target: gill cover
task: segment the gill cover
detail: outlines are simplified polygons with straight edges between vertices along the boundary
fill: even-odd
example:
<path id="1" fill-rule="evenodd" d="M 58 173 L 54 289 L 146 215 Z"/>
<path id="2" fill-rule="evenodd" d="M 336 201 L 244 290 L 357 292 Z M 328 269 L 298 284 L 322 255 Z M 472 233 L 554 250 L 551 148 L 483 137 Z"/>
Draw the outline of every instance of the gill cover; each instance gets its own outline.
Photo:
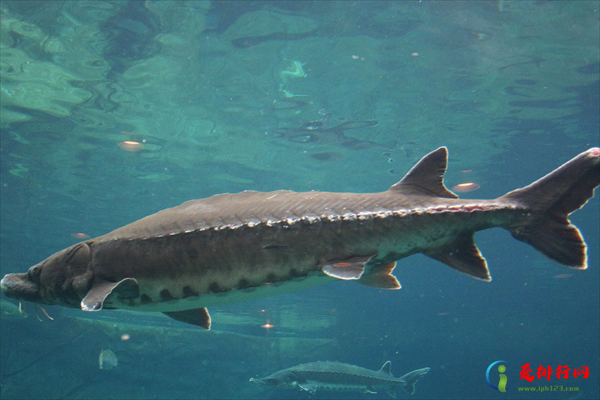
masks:
<path id="1" fill-rule="evenodd" d="M 94 278 L 91 262 L 92 253 L 88 244 L 84 242 L 75 245 L 56 253 L 40 263 L 30 268 L 27 274 L 30 281 L 37 285 L 40 293 L 40 298 L 39 302 L 47 304 L 57 304 L 67 306 L 76 306 L 88 290 Z"/>

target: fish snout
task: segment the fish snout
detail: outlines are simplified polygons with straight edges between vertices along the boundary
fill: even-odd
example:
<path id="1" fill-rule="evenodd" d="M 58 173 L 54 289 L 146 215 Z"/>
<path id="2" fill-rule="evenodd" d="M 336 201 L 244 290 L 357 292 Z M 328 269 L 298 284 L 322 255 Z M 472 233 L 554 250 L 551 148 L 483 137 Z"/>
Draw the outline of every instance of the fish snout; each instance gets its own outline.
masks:
<path id="1" fill-rule="evenodd" d="M 268 385 L 268 382 L 263 378 L 250 378 L 249 381 L 255 383 L 263 385 Z"/>
<path id="2" fill-rule="evenodd" d="M 40 294 L 39 287 L 29 279 L 27 273 L 17 273 L 15 274 L 9 274 L 5 275 L 0 282 L 0 288 L 7 297 L 14 298 L 19 300 L 35 302 L 39 302 L 40 298 Z"/>

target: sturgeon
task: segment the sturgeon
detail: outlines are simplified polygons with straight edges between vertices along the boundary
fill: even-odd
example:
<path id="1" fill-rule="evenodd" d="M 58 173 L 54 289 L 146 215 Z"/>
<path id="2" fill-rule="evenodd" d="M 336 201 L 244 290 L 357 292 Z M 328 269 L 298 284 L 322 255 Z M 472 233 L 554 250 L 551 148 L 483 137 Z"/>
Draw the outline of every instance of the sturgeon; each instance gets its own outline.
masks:
<path id="1" fill-rule="evenodd" d="M 399 378 L 395 378 L 391 372 L 391 361 L 385 362 L 381 369 L 376 371 L 345 363 L 324 361 L 302 364 L 278 371 L 264 378 L 251 378 L 249 381 L 277 388 L 296 388 L 313 393 L 320 390 L 354 391 L 375 394 L 379 390 L 385 390 L 391 397 L 396 398 L 395 387 L 402 387 L 408 394 L 413 394 L 415 390 L 415 383 L 431 370 L 427 367 L 415 370 L 408 373 Z"/>
<path id="2" fill-rule="evenodd" d="M 103 308 L 161 312 L 175 319 L 209 329 L 211 321 L 206 307 L 264 297 L 305 288 L 339 279 L 383 289 L 400 289 L 400 283 L 392 273 L 398 260 L 417 253 L 422 253 L 474 278 L 491 281 L 486 261 L 474 243 L 474 232 L 494 227 L 504 227 L 517 239 L 531 245 L 543 254 L 565 266 L 581 270 L 587 268 L 587 247 L 579 231 L 567 217 L 588 202 L 600 182 L 600 147 L 587 150 L 536 182 L 492 200 L 461 200 L 444 186 L 443 179 L 447 166 L 447 149 L 442 147 L 425 156 L 397 183 L 381 193 L 348 193 L 275 191 L 265 192 L 247 191 L 235 194 L 220 194 L 161 211 L 106 234 L 74 245 L 56 253 L 23 273 L 8 274 L 0 282 L 1 289 L 8 296 L 22 301 L 79 308 L 85 311 L 98 311 Z"/>

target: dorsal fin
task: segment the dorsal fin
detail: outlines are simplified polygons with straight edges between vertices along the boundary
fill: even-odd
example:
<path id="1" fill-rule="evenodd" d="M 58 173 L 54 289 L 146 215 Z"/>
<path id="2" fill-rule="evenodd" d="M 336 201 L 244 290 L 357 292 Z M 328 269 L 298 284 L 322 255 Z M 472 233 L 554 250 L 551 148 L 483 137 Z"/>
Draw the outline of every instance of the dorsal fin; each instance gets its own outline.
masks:
<path id="1" fill-rule="evenodd" d="M 379 372 L 382 372 L 391 375 L 391 361 L 386 361 L 380 369 Z"/>
<path id="2" fill-rule="evenodd" d="M 425 156 L 397 183 L 390 188 L 390 191 L 397 191 L 403 194 L 413 194 L 449 198 L 456 198 L 459 197 L 446 188 L 443 182 L 443 178 L 447 167 L 447 147 L 440 147 Z"/>

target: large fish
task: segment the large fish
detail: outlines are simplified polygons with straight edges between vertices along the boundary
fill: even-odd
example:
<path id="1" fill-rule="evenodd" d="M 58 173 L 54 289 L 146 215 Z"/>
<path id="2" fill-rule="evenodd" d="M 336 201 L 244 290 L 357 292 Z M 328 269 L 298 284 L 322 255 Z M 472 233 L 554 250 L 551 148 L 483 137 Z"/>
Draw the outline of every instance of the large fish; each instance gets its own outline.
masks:
<path id="1" fill-rule="evenodd" d="M 387 361 L 378 371 L 371 370 L 349 364 L 334 362 L 318 362 L 302 364 L 278 371 L 264 378 L 251 378 L 249 381 L 277 388 L 296 388 L 313 393 L 319 390 L 355 391 L 374 394 L 379 390 L 385 390 L 391 397 L 396 398 L 395 387 L 402 387 L 408 394 L 413 394 L 415 390 L 415 383 L 431 369 L 427 367 L 412 371 L 399 378 L 395 378 L 391 373 L 391 362 Z"/>
<path id="2" fill-rule="evenodd" d="M 0 285 L 6 295 L 22 301 L 78 307 L 85 311 L 97 311 L 103 308 L 162 312 L 175 319 L 207 328 L 211 326 L 207 306 L 248 300 L 301 289 L 337 279 L 350 280 L 375 288 L 400 289 L 399 281 L 391 274 L 398 260 L 416 253 L 422 253 L 472 277 L 486 281 L 491 279 L 486 263 L 472 239 L 475 231 L 502 226 L 517 239 L 528 243 L 545 255 L 561 264 L 576 269 L 587 269 L 586 245 L 578 229 L 569 222 L 568 215 L 583 206 L 592 195 L 600 180 L 600 148 L 591 148 L 536 182 L 493 200 L 461 200 L 444 186 L 443 178 L 447 165 L 447 149 L 442 147 L 425 156 L 397 183 L 382 193 L 347 193 L 274 191 L 269 193 L 251 191 L 217 195 L 161 211 L 99 237 L 87 240 L 56 253 L 23 273 L 5 275 Z"/>

